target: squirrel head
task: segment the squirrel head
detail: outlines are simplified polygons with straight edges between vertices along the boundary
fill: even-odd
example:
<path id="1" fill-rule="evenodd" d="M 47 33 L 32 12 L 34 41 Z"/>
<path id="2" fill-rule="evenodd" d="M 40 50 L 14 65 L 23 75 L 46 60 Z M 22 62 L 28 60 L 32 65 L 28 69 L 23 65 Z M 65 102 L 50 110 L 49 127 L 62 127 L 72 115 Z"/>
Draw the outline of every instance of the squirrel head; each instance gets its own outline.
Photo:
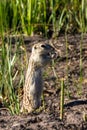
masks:
<path id="1" fill-rule="evenodd" d="M 55 51 L 54 47 L 49 44 L 39 43 L 34 45 L 33 44 L 32 50 L 32 54 L 31 54 L 34 61 L 38 66 L 42 66 L 42 67 L 46 65 L 51 62 L 55 55 L 56 54 Z"/>

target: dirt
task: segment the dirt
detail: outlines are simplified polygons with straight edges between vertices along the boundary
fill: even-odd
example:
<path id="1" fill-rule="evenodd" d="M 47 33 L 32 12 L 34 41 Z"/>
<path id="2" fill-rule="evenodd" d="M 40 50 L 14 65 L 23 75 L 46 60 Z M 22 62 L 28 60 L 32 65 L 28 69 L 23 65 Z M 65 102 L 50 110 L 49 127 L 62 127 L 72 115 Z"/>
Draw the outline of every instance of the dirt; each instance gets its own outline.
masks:
<path id="1" fill-rule="evenodd" d="M 49 42 L 53 44 L 57 52 L 57 57 L 54 64 L 54 67 L 48 65 L 44 73 L 44 98 L 42 102 L 42 109 L 34 112 L 30 114 L 24 114 L 26 115 L 21 114 L 17 115 L 11 115 L 7 108 L 0 108 L 0 130 L 87 130 L 87 34 L 84 34 L 82 38 L 80 34 L 77 35 L 68 35 L 67 37 L 63 36 L 61 36 L 56 39 L 54 39 L 44 40 L 44 38 L 40 38 L 36 36 L 24 38 L 25 45 L 27 49 L 27 51 L 30 55 L 31 46 L 39 41 Z M 61 82 L 60 84 L 61 79 L 64 79 L 65 94 L 64 97 L 64 113 L 63 120 L 60 120 L 60 90 Z M 81 61 L 80 56 L 82 60 L 82 65 L 80 66 Z M 15 41 L 14 39 L 13 43 L 13 45 Z M 81 44 L 82 46 L 82 51 L 81 48 Z M 81 69 L 82 71 L 79 70 Z"/>

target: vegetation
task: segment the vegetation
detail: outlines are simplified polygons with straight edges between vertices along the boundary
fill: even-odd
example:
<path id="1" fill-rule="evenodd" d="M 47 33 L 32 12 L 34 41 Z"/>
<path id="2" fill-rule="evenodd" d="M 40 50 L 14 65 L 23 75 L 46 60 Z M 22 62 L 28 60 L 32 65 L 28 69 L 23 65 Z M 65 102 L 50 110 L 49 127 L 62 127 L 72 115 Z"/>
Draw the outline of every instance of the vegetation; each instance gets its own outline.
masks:
<path id="1" fill-rule="evenodd" d="M 14 0 L 16 1 L 8 0 L 1 0 L 0 3 L 0 32 L 2 32 L 3 31 L 8 33 L 10 30 L 10 32 L 17 31 L 21 33 L 25 33 L 31 35 L 36 32 L 42 33 L 45 35 L 49 34 L 49 32 L 53 33 L 57 35 L 61 32 L 66 30 L 67 26 L 68 28 L 68 32 L 72 31 L 73 32 L 77 31 L 80 32 L 87 32 L 87 1 L 85 0 L 65 0 L 67 1 L 59 0 L 37 0 Z"/>
<path id="2" fill-rule="evenodd" d="M 61 95 L 60 108 L 60 119 L 63 120 L 64 108 L 64 79 L 61 79 Z"/>
<path id="3" fill-rule="evenodd" d="M 22 62 L 18 62 L 20 58 L 19 51 L 20 53 L 21 50 L 24 55 L 25 61 L 26 59 L 26 51 L 24 48 L 20 49 L 23 42 L 22 43 L 20 42 L 15 45 L 15 51 L 13 55 L 12 54 L 12 46 L 11 42 L 8 37 L 8 40 L 5 44 L 4 40 L 5 36 L 9 37 L 9 35 L 25 34 L 32 35 L 35 33 L 42 34 L 47 37 L 51 36 L 55 37 L 62 33 L 66 35 L 68 33 L 79 32 L 77 33 L 82 32 L 82 33 L 87 32 L 87 0 L 65 0 L 67 1 L 61 0 L 1 0 L 0 3 L 0 93 L 1 97 L 3 94 L 3 98 L 5 105 L 9 106 L 9 108 L 13 114 L 15 113 L 19 113 L 19 91 L 21 91 L 20 87 L 23 85 L 24 80 L 23 71 L 23 67 Z M 82 40 L 81 42 L 81 47 L 80 51 L 81 55 L 80 56 L 80 82 L 82 79 Z M 17 91 L 14 90 L 14 86 L 13 85 L 15 81 L 15 77 L 19 74 L 20 80 L 19 84 L 17 84 Z M 20 66 L 20 70 L 13 71 L 16 63 Z M 68 52 L 67 48 L 68 44 L 66 40 L 66 52 L 67 58 L 68 56 Z M 68 67 L 67 69 L 67 74 L 68 72 Z M 67 61 L 68 63 L 68 58 L 67 59 L 66 63 Z"/>

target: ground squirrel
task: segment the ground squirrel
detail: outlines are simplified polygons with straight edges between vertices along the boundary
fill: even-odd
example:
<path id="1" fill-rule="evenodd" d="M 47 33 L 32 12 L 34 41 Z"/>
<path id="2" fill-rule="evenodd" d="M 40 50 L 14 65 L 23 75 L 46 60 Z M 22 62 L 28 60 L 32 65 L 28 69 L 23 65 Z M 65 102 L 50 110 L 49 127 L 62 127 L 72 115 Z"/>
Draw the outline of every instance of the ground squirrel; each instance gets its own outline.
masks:
<path id="1" fill-rule="evenodd" d="M 42 74 L 42 70 L 49 62 L 50 64 L 50 62 L 52 58 L 52 54 L 54 54 L 55 50 L 52 46 L 48 44 L 39 43 L 34 45 L 33 44 L 31 55 L 29 61 L 29 63 L 26 75 L 24 89 L 23 100 L 22 105 L 21 112 L 27 111 L 29 113 L 36 109 L 40 107 L 41 103 L 41 96 L 43 89 L 43 83 Z"/>

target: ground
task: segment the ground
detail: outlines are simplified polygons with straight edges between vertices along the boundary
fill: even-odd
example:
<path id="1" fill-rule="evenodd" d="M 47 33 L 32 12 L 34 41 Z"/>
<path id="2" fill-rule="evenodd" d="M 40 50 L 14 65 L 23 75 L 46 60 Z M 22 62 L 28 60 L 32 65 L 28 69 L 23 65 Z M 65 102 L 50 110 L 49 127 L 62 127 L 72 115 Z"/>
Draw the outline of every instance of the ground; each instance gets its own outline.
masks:
<path id="1" fill-rule="evenodd" d="M 43 98 L 44 96 L 42 103 L 43 109 L 37 111 L 30 114 L 22 115 L 24 114 L 14 115 L 12 116 L 6 108 L 1 108 L 0 111 L 0 130 L 87 130 L 87 34 L 84 34 L 82 37 L 79 33 L 78 35 L 73 35 L 61 36 L 55 39 L 43 40 L 45 38 L 39 38 L 36 36 L 29 38 L 24 38 L 25 45 L 27 49 L 27 52 L 30 52 L 32 44 L 34 44 L 38 42 L 39 41 L 49 42 L 53 44 L 57 52 L 57 58 L 55 61 L 53 66 L 49 65 L 45 70 L 44 75 L 44 89 Z M 65 94 L 64 103 L 64 115 L 63 120 L 60 120 L 60 90 L 61 82 L 60 84 L 61 79 L 64 79 Z M 13 43 L 14 45 L 14 40 Z"/>

